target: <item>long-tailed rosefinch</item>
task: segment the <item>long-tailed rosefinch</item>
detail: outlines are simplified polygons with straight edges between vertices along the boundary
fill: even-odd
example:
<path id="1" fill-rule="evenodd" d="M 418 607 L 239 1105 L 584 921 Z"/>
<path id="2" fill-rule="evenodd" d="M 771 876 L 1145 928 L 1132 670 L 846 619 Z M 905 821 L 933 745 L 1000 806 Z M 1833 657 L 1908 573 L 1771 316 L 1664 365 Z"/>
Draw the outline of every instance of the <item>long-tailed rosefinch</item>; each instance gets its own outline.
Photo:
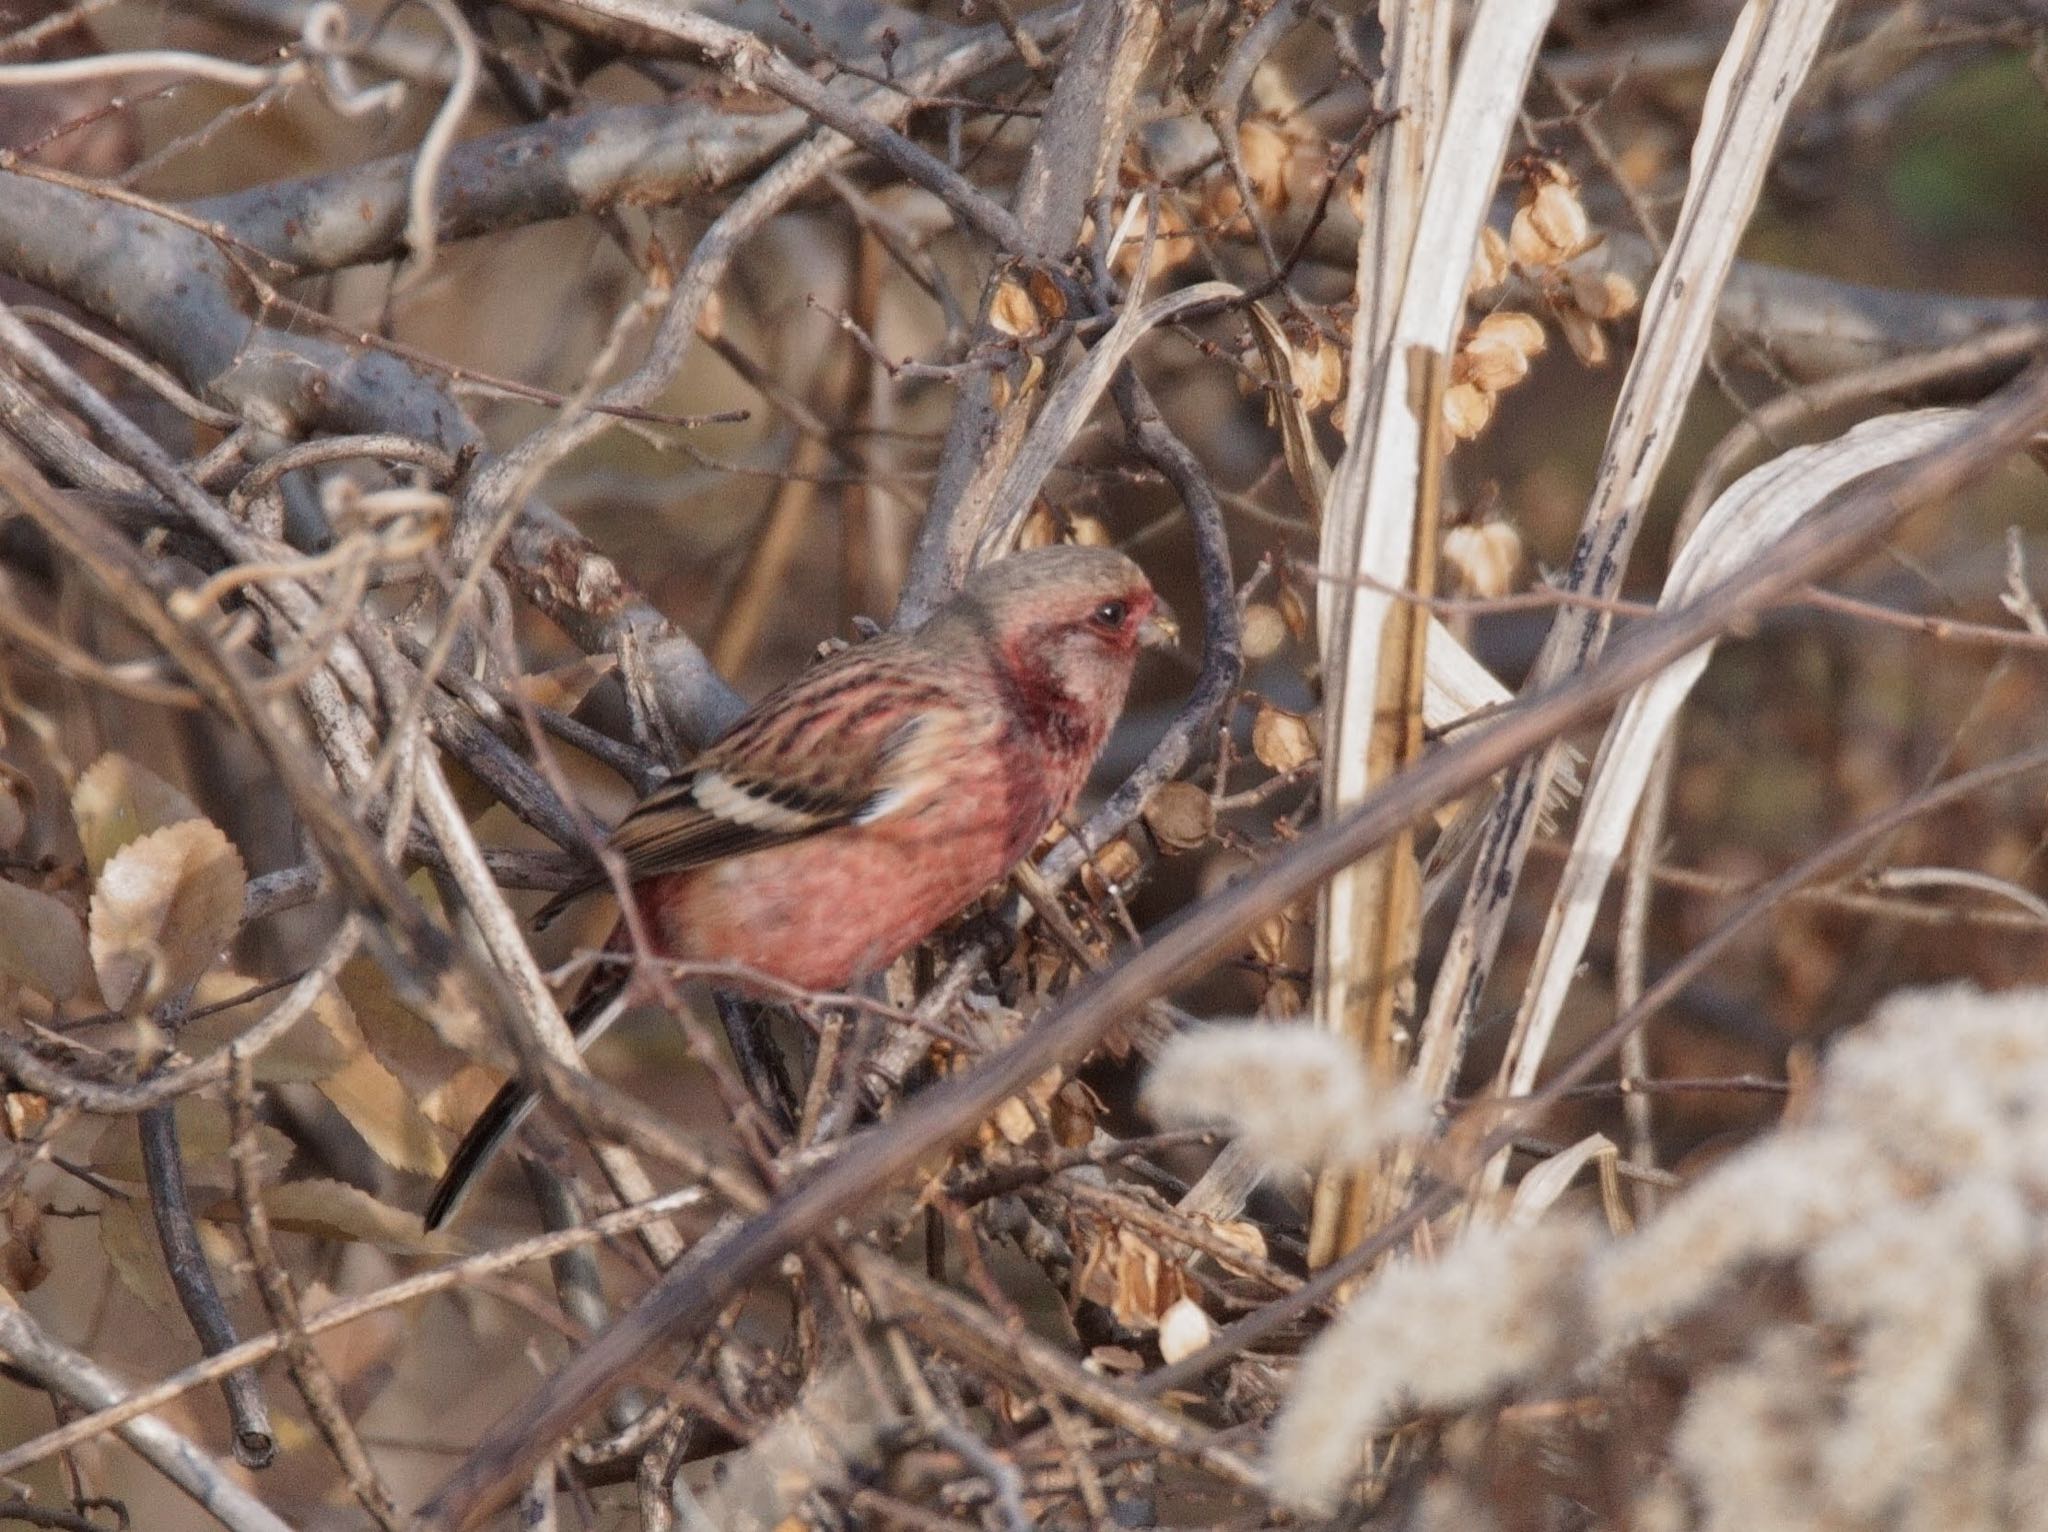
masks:
<path id="1" fill-rule="evenodd" d="M 1019 554 L 974 574 L 956 597 L 915 631 L 877 637 L 820 663 L 757 704 L 722 739 L 636 807 L 612 835 L 650 940 L 667 958 L 738 966 L 800 989 L 838 989 L 891 963 L 1016 865 L 1075 800 L 1123 704 L 1140 646 L 1172 639 L 1173 629 L 1145 575 L 1125 556 L 1102 548 L 1056 547 Z M 460 1144 L 424 1216 L 430 1230 L 446 1221 L 470 1181 L 533 1103 L 517 1080 L 503 1089 Z M 586 1042 L 617 1013 L 622 972 L 597 976 L 570 1014 Z M 607 880 L 596 871 L 544 907 L 540 921 Z"/>

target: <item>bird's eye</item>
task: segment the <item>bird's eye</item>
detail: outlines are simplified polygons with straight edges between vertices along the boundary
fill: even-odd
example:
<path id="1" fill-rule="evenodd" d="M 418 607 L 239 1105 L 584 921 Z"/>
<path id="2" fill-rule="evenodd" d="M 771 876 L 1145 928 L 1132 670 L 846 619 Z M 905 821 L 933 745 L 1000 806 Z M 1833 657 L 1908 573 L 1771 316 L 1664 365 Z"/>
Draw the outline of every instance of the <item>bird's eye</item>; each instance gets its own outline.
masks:
<path id="1" fill-rule="evenodd" d="M 1111 629 L 1121 628 L 1128 615 L 1128 604 L 1121 600 L 1112 600 L 1103 603 L 1096 608 L 1092 615 L 1092 620 L 1100 626 Z"/>

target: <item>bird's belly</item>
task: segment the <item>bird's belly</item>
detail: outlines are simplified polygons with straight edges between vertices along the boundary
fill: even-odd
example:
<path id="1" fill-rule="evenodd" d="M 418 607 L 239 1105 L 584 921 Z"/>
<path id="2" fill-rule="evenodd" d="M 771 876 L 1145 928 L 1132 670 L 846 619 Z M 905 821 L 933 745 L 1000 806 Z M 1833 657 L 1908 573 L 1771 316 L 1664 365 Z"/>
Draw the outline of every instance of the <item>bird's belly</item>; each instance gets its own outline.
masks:
<path id="1" fill-rule="evenodd" d="M 961 828 L 958 834 L 932 833 L 933 827 L 878 825 L 858 831 L 831 834 L 751 853 L 675 880 L 679 885 L 650 900 L 649 915 L 670 954 L 691 960 L 745 965 L 785 984 L 820 990 L 841 989 L 889 964 L 1009 870 L 1012 838 L 1000 829 Z"/>

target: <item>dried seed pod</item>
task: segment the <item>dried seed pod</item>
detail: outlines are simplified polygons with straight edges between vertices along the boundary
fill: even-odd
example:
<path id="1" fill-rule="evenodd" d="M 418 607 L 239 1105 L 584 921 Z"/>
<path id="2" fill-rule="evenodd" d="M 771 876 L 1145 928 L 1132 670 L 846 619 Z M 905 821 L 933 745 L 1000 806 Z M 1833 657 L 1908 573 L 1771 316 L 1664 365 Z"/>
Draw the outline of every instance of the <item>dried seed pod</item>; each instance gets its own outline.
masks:
<path id="1" fill-rule="evenodd" d="M 1571 303 L 1589 318 L 1603 321 L 1617 319 L 1634 311 L 1640 300 L 1635 284 L 1625 275 L 1616 271 L 1574 271 L 1568 274 L 1568 291 Z"/>
<path id="2" fill-rule="evenodd" d="M 1501 287 L 1510 275 L 1511 257 L 1507 239 L 1489 225 L 1482 229 L 1467 287 L 1467 299 L 1477 298 Z"/>
<path id="3" fill-rule="evenodd" d="M 1279 611 L 1265 603 L 1251 603 L 1243 615 L 1241 644 L 1247 660 L 1257 661 L 1270 658 L 1283 648 L 1289 638 L 1288 625 Z"/>
<path id="4" fill-rule="evenodd" d="M 1596 367 L 1604 364 L 1609 354 L 1607 338 L 1598 321 L 1573 305 L 1558 305 L 1554 310 L 1554 316 L 1561 332 L 1577 357 L 1584 365 Z"/>
<path id="5" fill-rule="evenodd" d="M 1299 391 L 1302 407 L 1312 410 L 1337 399 L 1343 391 L 1345 358 L 1342 349 L 1318 332 L 1312 332 L 1304 339 L 1291 345 L 1293 382 Z"/>
<path id="6" fill-rule="evenodd" d="M 1121 892 L 1143 867 L 1144 857 L 1136 846 L 1126 837 L 1121 836 L 1101 847 L 1082 866 L 1081 876 L 1083 887 L 1092 898 L 1106 898 L 1112 886 Z"/>
<path id="7" fill-rule="evenodd" d="M 1457 527 L 1444 534 L 1442 560 L 1451 577 L 1453 593 L 1487 600 L 1507 595 L 1518 586 L 1526 550 L 1520 532 L 1506 521 L 1496 521 Z"/>
<path id="8" fill-rule="evenodd" d="M 1444 392 L 1443 411 L 1447 435 L 1454 441 L 1471 440 L 1483 432 L 1493 417 L 1497 394 L 1468 380 L 1453 384 Z"/>
<path id="9" fill-rule="evenodd" d="M 1260 707 L 1253 724 L 1252 741 L 1255 756 L 1270 769 L 1280 772 L 1293 771 L 1316 759 L 1319 752 L 1309 721 L 1305 716 L 1265 703 Z"/>
<path id="10" fill-rule="evenodd" d="M 1146 825 L 1164 848 L 1175 851 L 1192 851 L 1206 844 L 1213 835 L 1215 822 L 1214 804 L 1209 794 L 1191 782 L 1172 781 L 1163 784 L 1149 796 L 1143 812 Z"/>
<path id="11" fill-rule="evenodd" d="M 1159 1321 L 1158 1342 L 1162 1359 L 1170 1366 L 1208 1346 L 1214 1334 L 1214 1327 L 1205 1311 L 1191 1298 L 1183 1297 L 1168 1308 Z"/>
<path id="12" fill-rule="evenodd" d="M 1591 243 L 1589 219 L 1579 198 L 1575 181 L 1559 167 L 1550 166 L 1526 193 L 1511 223 L 1508 245 L 1514 261 L 1526 267 L 1541 269 L 1555 267 L 1583 251 Z"/>

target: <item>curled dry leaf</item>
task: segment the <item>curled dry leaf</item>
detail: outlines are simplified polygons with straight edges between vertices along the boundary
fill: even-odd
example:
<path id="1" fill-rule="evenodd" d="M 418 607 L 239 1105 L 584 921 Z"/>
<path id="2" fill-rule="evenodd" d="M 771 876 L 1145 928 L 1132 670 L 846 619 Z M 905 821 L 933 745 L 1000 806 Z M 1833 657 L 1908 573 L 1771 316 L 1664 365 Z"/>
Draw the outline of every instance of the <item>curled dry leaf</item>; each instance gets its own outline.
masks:
<path id="1" fill-rule="evenodd" d="M 1268 703 L 1262 703 L 1255 717 L 1252 730 L 1252 743 L 1255 756 L 1260 762 L 1276 772 L 1288 772 L 1301 768 L 1317 758 L 1319 747 L 1309 720 L 1303 715 L 1290 712 Z"/>
<path id="2" fill-rule="evenodd" d="M 1214 804 L 1209 794 L 1195 784 L 1183 781 L 1172 781 L 1163 784 L 1150 795 L 1144 810 L 1145 823 L 1163 847 L 1176 851 L 1192 851 L 1207 843 L 1213 834 L 1215 821 Z"/>
<path id="3" fill-rule="evenodd" d="M 80 776 L 72 795 L 72 812 L 89 871 L 96 879 L 104 866 L 122 847 L 143 836 L 177 823 L 204 817 L 190 799 L 158 775 L 122 754 L 111 752 L 103 756 Z"/>
<path id="4" fill-rule="evenodd" d="M 1183 1269 L 1136 1233 L 1120 1226 L 1091 1225 L 1075 1289 L 1081 1297 L 1108 1309 L 1119 1324 L 1133 1330 L 1152 1330 L 1175 1304 L 1189 1295 L 1189 1285 Z"/>
<path id="5" fill-rule="evenodd" d="M 105 864 L 96 882 L 90 913 L 90 949 L 103 994 L 111 1008 L 125 1012 L 152 1007 L 194 985 L 233 938 L 241 923 L 246 877 L 240 855 L 219 828 L 203 819 L 175 823 L 127 843 Z"/>
<path id="6" fill-rule="evenodd" d="M 72 909 L 54 896 L 0 880 L 0 977 L 16 980 L 56 1003 L 66 1002 L 87 988 L 93 969 L 81 923 Z"/>

